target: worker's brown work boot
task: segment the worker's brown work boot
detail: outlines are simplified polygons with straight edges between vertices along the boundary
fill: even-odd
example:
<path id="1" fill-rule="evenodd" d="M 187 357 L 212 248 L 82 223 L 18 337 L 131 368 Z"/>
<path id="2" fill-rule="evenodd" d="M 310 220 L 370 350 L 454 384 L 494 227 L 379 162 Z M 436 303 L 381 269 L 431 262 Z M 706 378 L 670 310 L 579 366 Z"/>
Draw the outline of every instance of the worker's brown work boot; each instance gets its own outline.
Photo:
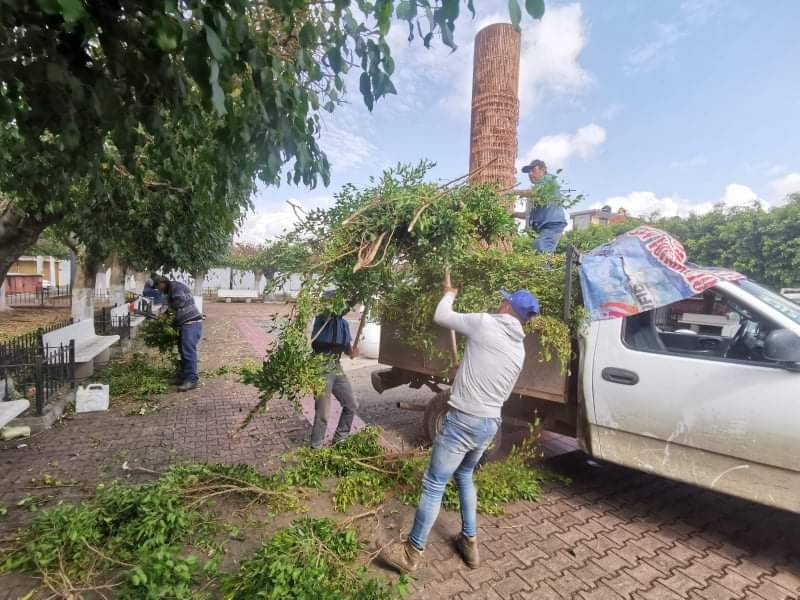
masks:
<path id="1" fill-rule="evenodd" d="M 416 549 L 410 542 L 406 541 L 407 542 L 395 543 L 381 551 L 380 557 L 386 564 L 402 573 L 408 573 L 416 571 L 418 568 L 424 551 Z"/>
<path id="2" fill-rule="evenodd" d="M 477 539 L 476 537 L 470 537 L 466 536 L 461 532 L 456 539 L 456 546 L 458 550 L 468 567 L 475 569 L 479 568 L 480 562 Z"/>

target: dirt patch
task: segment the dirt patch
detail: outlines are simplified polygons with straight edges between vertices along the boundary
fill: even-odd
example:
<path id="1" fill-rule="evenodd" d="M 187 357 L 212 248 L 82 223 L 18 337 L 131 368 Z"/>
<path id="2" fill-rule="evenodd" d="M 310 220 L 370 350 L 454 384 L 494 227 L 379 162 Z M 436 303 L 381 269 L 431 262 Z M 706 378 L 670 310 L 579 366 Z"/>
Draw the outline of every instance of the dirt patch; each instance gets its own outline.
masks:
<path id="1" fill-rule="evenodd" d="M 70 308 L 27 307 L 25 308 L 15 308 L 0 312 L 0 342 L 35 331 L 39 328 L 45 327 L 56 322 L 70 318 Z"/>

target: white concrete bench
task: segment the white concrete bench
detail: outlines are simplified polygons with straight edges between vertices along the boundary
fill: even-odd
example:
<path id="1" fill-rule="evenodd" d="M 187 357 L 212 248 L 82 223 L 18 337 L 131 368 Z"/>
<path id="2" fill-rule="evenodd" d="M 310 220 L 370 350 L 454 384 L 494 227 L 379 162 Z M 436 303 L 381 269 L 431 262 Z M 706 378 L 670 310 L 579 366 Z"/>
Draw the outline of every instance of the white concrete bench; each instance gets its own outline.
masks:
<path id="1" fill-rule="evenodd" d="M 217 297 L 224 300 L 229 303 L 234 299 L 243 300 L 248 303 L 255 299 L 261 299 L 261 293 L 256 290 L 226 290 L 220 289 L 217 293 Z"/>
<path id="2" fill-rule="evenodd" d="M 0 428 L 2 428 L 19 415 L 29 408 L 29 401 L 24 399 L 19 400 L 0 401 Z"/>
<path id="3" fill-rule="evenodd" d="M 110 357 L 110 347 L 120 339 L 119 335 L 97 336 L 94 329 L 94 323 L 92 319 L 86 319 L 65 327 L 43 334 L 42 339 L 43 345 L 55 348 L 62 346 L 68 346 L 71 340 L 75 340 L 75 353 L 76 379 L 81 380 L 91 376 L 94 372 L 95 361 L 99 365 L 107 363 Z"/>

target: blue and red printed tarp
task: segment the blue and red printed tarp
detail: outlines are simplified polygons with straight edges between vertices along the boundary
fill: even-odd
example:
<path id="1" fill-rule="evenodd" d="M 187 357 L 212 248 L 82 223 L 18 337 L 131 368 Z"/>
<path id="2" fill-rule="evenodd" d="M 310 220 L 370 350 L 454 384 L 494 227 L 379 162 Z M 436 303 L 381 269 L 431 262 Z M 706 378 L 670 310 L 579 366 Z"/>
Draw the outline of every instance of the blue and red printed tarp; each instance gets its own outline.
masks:
<path id="1" fill-rule="evenodd" d="M 641 226 L 580 256 L 580 278 L 584 303 L 593 321 L 624 317 L 661 307 L 698 294 L 722 281 L 734 281 L 746 277 L 733 271 L 697 266 L 688 262 L 685 249 L 681 242 L 661 230 L 646 226 Z"/>

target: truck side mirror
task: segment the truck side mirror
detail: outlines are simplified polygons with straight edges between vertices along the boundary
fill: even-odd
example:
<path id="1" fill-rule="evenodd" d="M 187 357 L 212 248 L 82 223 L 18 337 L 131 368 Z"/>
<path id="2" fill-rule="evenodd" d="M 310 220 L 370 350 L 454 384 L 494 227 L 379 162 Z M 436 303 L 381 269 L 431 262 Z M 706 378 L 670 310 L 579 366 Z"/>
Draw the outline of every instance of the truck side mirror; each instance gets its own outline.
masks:
<path id="1" fill-rule="evenodd" d="M 765 341 L 763 353 L 766 358 L 773 361 L 781 363 L 800 363 L 800 336 L 788 330 L 781 329 L 770 332 Z"/>

